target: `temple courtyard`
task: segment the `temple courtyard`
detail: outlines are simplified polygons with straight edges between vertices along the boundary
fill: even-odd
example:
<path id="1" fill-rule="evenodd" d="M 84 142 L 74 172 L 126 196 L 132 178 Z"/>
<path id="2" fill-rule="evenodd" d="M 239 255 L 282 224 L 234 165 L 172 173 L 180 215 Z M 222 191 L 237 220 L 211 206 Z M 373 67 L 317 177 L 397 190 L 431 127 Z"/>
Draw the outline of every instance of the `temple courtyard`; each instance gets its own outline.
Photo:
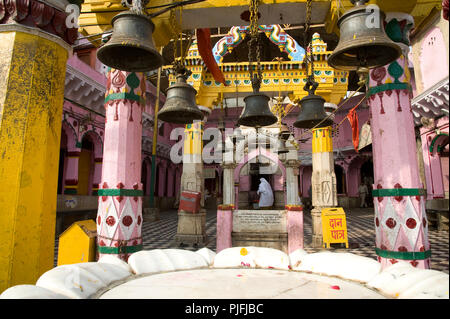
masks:
<path id="1" fill-rule="evenodd" d="M 348 233 L 349 248 L 331 248 L 332 251 L 341 252 L 348 252 L 358 255 L 372 258 L 376 260 L 375 245 L 375 232 L 373 208 L 353 208 L 346 210 Z M 171 210 L 160 213 L 159 220 L 153 221 L 144 221 L 142 229 L 143 242 L 144 250 L 175 248 L 181 248 L 187 250 L 195 251 L 202 247 L 193 247 L 191 244 L 184 247 L 178 247 L 174 240 L 177 232 L 177 225 L 178 219 L 176 210 Z M 429 232 L 429 238 L 432 251 L 431 262 L 431 269 L 449 273 L 449 235 L 448 230 L 437 230 L 437 227 L 430 227 Z M 216 251 L 216 230 L 217 216 L 215 210 L 207 210 L 206 220 L 207 248 Z M 322 251 L 322 249 L 312 247 L 311 239 L 312 233 L 311 216 L 307 210 L 305 210 L 304 217 L 304 234 L 305 238 L 304 245 L 304 250 L 310 253 Z M 58 252 L 58 238 L 55 243 L 55 265 L 56 267 Z"/>

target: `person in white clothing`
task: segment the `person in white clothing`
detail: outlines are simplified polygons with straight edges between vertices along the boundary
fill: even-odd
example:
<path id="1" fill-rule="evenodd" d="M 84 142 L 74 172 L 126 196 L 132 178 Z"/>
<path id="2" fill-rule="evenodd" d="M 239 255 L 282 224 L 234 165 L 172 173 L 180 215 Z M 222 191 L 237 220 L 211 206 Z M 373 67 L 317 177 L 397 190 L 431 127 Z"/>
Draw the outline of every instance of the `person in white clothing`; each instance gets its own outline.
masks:
<path id="1" fill-rule="evenodd" d="M 368 207 L 366 201 L 366 197 L 368 194 L 368 189 L 366 185 L 362 182 L 361 183 L 358 189 L 360 198 L 360 206 L 361 208 L 366 207 Z"/>
<path id="2" fill-rule="evenodd" d="M 259 201 L 259 208 L 269 207 L 273 206 L 273 203 L 274 199 L 272 190 L 270 185 L 265 178 L 260 178 L 260 184 L 257 193 L 260 196 Z"/>

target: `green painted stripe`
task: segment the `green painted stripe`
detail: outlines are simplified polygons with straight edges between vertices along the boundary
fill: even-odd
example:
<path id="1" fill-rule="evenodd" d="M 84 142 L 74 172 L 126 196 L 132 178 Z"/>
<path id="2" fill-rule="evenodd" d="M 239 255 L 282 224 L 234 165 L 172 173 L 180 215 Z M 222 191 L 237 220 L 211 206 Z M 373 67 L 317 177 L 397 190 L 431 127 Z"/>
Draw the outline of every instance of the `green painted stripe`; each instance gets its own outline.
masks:
<path id="1" fill-rule="evenodd" d="M 387 83 L 382 85 L 374 87 L 369 88 L 366 95 L 369 97 L 375 94 L 386 91 L 393 90 L 404 90 L 406 89 L 411 91 L 412 89 L 410 84 L 408 83 Z"/>
<path id="2" fill-rule="evenodd" d="M 378 256 L 385 258 L 389 258 L 407 260 L 420 260 L 427 259 L 431 257 L 431 250 L 429 250 L 421 252 L 407 252 L 393 251 L 383 250 L 375 247 L 375 251 Z"/>
<path id="3" fill-rule="evenodd" d="M 433 153 L 434 145 L 437 139 L 441 136 L 450 136 L 446 133 L 443 133 L 436 135 L 433 139 L 429 148 L 429 152 L 432 153 Z M 440 151 L 438 146 L 438 152 Z"/>
<path id="4" fill-rule="evenodd" d="M 114 93 L 105 97 L 105 103 L 109 102 L 107 101 L 118 100 L 130 100 L 138 102 L 144 104 L 145 102 L 144 98 L 141 97 L 141 96 L 131 93 Z"/>
<path id="5" fill-rule="evenodd" d="M 425 196 L 426 194 L 426 190 L 424 189 L 410 188 L 396 188 L 394 189 L 373 189 L 372 192 L 372 196 L 375 197 L 403 196 Z"/>
<path id="6" fill-rule="evenodd" d="M 143 191 L 144 190 L 126 189 L 99 189 L 97 192 L 99 197 L 100 196 L 129 196 L 133 197 L 144 196 Z"/>
<path id="7" fill-rule="evenodd" d="M 64 194 L 71 195 L 76 195 L 77 193 L 77 189 L 67 188 L 68 189 L 64 189 Z"/>
<path id="8" fill-rule="evenodd" d="M 97 250 L 99 253 L 106 254 L 116 254 L 133 253 L 139 251 L 143 249 L 143 245 L 141 243 L 140 245 L 130 246 L 111 247 L 105 246 L 97 246 Z"/>

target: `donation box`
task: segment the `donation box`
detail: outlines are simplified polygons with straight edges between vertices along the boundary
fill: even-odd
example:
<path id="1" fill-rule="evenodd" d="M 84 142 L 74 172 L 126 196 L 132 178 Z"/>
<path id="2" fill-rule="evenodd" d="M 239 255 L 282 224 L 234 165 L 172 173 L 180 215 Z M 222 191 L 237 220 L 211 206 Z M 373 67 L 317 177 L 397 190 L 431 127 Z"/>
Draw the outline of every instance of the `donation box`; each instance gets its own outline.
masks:
<path id="1" fill-rule="evenodd" d="M 200 205 L 201 193 L 198 192 L 184 191 L 181 193 L 180 200 L 179 211 L 182 211 L 194 213 L 198 213 L 200 209 Z"/>
<path id="2" fill-rule="evenodd" d="M 330 244 L 341 243 L 345 243 L 347 249 L 348 247 L 348 241 L 347 232 L 346 217 L 343 208 L 339 207 L 322 209 L 321 215 L 322 219 L 323 245 L 324 248 L 330 248 Z"/>

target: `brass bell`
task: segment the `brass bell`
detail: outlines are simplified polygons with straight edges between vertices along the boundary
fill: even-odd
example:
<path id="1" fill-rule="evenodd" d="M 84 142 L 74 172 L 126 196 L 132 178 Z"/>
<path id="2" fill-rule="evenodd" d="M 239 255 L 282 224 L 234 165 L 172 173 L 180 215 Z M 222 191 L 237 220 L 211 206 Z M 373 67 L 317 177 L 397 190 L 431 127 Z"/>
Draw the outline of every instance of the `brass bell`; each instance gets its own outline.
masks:
<path id="1" fill-rule="evenodd" d="M 285 154 L 289 152 L 289 150 L 285 145 L 285 141 L 281 140 L 279 141 L 281 146 L 282 147 L 278 146 L 278 148 L 276 152 L 278 154 Z"/>
<path id="2" fill-rule="evenodd" d="M 334 68 L 338 69 L 351 71 L 363 67 L 371 69 L 389 64 L 399 58 L 402 53 L 401 48 L 386 35 L 383 24 L 386 15 L 380 10 L 375 11 L 369 10 L 364 4 L 368 0 L 351 0 L 356 6 L 344 13 L 342 17 L 338 20 L 338 26 L 340 30 L 340 37 L 338 45 L 328 59 L 328 64 Z M 380 15 L 374 18 L 375 13 Z"/>
<path id="3" fill-rule="evenodd" d="M 325 100 L 321 96 L 310 94 L 302 99 L 300 102 L 301 106 L 301 109 L 296 121 L 295 121 L 293 125 L 298 128 L 303 128 L 310 129 L 314 127 L 319 124 L 320 125 L 316 127 L 324 127 L 332 125 L 333 121 L 327 117 L 327 115 L 324 110 L 324 104 Z"/>
<path id="4" fill-rule="evenodd" d="M 281 125 L 279 136 L 282 141 L 287 141 L 291 134 L 291 132 L 286 124 L 282 122 Z"/>
<path id="5" fill-rule="evenodd" d="M 329 126 L 333 124 L 333 120 L 328 117 L 324 109 L 324 105 L 325 101 L 322 97 L 314 94 L 315 91 L 319 83 L 313 81 L 310 76 L 304 88 L 304 90 L 309 92 L 309 95 L 305 96 L 300 102 L 301 108 L 296 121 L 292 125 L 298 128 L 303 128 L 310 129 L 316 127 L 324 127 Z"/>
<path id="6" fill-rule="evenodd" d="M 245 105 L 243 110 L 237 122 L 238 125 L 242 125 L 252 127 L 260 127 L 267 126 L 273 124 L 277 122 L 277 118 L 270 110 L 268 103 L 270 99 L 267 95 L 257 92 L 254 93 L 244 98 Z"/>
<path id="7" fill-rule="evenodd" d="M 147 72 L 159 68 L 163 63 L 163 58 L 154 47 L 152 36 L 154 25 L 148 17 L 142 14 L 126 11 L 115 16 L 112 20 L 113 32 L 110 40 L 98 50 L 97 55 L 98 59 L 104 64 L 112 68 L 130 72 Z"/>
<path id="8" fill-rule="evenodd" d="M 197 91 L 190 85 L 186 83 L 186 80 L 189 75 L 178 71 L 176 75 L 176 83 L 169 87 L 166 92 L 166 101 L 162 109 L 158 113 L 158 118 L 165 122 L 179 124 L 188 124 L 193 123 L 194 120 L 202 120 L 204 116 L 203 112 L 197 107 L 195 98 Z M 190 72 L 185 70 L 183 71 Z"/>

